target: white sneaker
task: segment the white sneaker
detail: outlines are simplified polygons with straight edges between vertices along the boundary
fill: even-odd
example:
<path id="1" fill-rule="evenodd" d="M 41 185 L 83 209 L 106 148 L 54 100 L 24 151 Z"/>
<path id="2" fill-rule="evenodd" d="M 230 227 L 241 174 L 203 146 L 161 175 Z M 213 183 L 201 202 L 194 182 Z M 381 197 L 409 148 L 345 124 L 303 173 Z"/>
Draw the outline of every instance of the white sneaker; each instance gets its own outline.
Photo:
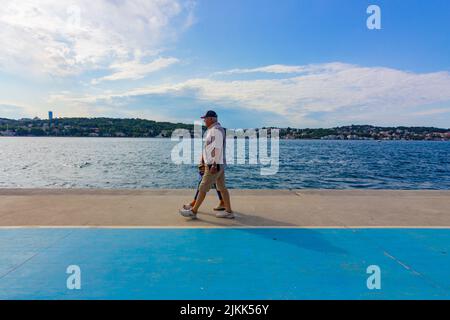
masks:
<path id="1" fill-rule="evenodd" d="M 235 217 L 235 216 L 233 212 L 229 212 L 223 211 L 222 212 L 218 212 L 216 215 L 217 218 L 219 218 L 234 219 Z"/>
<path id="2" fill-rule="evenodd" d="M 186 217 L 194 219 L 196 218 L 196 214 L 190 209 L 180 209 L 179 212 L 183 217 Z"/>

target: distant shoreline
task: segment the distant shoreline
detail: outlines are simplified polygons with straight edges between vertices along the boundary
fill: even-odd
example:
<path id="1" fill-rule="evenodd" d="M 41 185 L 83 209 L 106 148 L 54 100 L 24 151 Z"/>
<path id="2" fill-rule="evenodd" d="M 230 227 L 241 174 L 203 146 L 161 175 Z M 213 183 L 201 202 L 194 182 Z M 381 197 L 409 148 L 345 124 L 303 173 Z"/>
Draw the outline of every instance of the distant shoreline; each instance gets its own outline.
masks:
<path id="1" fill-rule="evenodd" d="M 27 137 L 83 137 L 106 138 L 110 137 L 121 138 L 170 138 L 176 129 L 188 130 L 193 135 L 194 133 L 194 124 L 159 122 L 151 120 L 141 119 L 97 118 L 77 118 L 23 119 L 19 120 L 0 118 L 0 136 Z M 252 128 L 257 131 L 263 129 L 267 129 L 270 137 L 272 130 L 279 130 L 279 138 L 283 140 L 407 140 L 450 141 L 450 129 L 430 127 L 408 127 L 404 126 L 384 127 L 369 125 L 350 125 L 332 128 L 286 128 L 272 127 Z"/>
<path id="2" fill-rule="evenodd" d="M 345 141 L 378 142 L 450 142 L 450 139 L 435 140 L 419 139 L 387 139 L 383 140 L 375 139 L 331 139 L 309 138 L 297 138 L 293 139 L 289 138 L 281 138 L 278 140 L 285 141 Z M 4 136 L 0 135 L 0 139 L 8 139 L 17 138 L 21 139 L 32 138 L 55 139 L 61 138 L 76 139 L 106 139 L 119 139 L 123 140 L 128 139 L 133 139 L 164 140 L 171 140 L 171 137 L 105 137 L 75 136 Z"/>

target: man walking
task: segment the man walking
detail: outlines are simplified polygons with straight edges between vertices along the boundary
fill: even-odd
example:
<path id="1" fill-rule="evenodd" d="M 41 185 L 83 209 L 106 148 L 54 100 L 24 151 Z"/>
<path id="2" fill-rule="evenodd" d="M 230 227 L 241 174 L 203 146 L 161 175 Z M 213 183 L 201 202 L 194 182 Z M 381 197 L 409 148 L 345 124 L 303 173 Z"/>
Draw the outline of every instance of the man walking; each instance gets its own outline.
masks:
<path id="1" fill-rule="evenodd" d="M 180 209 L 180 214 L 185 217 L 196 218 L 197 213 L 206 196 L 207 193 L 211 188 L 214 183 L 217 190 L 221 193 L 224 203 L 225 211 L 217 213 L 215 217 L 234 219 L 234 214 L 231 208 L 230 197 L 225 184 L 225 172 L 226 161 L 225 157 L 226 149 L 226 138 L 225 131 L 220 125 L 216 112 L 209 110 L 202 118 L 207 128 L 205 143 L 203 150 L 203 158 L 205 162 L 205 171 L 198 189 L 198 196 L 194 206 L 191 209 L 187 208 Z"/>

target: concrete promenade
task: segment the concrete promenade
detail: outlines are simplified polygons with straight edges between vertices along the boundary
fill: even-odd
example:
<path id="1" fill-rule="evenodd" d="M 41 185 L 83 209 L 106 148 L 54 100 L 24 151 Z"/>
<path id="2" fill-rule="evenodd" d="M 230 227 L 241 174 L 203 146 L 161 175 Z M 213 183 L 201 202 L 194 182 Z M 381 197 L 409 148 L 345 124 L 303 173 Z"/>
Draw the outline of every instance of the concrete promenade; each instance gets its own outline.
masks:
<path id="1" fill-rule="evenodd" d="M 382 190 L 231 190 L 233 208 L 237 216 L 235 220 L 216 219 L 212 209 L 217 202 L 214 191 L 210 192 L 199 214 L 199 219 L 194 221 L 178 216 L 178 210 L 182 204 L 191 201 L 194 190 L 119 190 L 33 189 L 0 189 L 0 226 L 47 226 L 52 227 L 63 226 L 142 227 L 342 227 L 450 227 L 450 191 L 404 191 Z"/>
<path id="2" fill-rule="evenodd" d="M 192 198 L 193 190 L 22 190 L 0 189 L 0 299 L 450 299 L 450 191 L 324 190 L 235 190 L 231 192 L 234 210 L 238 214 L 235 220 L 215 219 L 212 209 L 216 202 L 215 193 L 211 191 L 197 221 L 186 219 L 178 215 L 178 208 Z M 73 265 L 80 269 L 80 289 L 73 290 L 67 285 Z M 368 281 L 374 266 L 378 269 L 379 286 L 370 288 Z"/>

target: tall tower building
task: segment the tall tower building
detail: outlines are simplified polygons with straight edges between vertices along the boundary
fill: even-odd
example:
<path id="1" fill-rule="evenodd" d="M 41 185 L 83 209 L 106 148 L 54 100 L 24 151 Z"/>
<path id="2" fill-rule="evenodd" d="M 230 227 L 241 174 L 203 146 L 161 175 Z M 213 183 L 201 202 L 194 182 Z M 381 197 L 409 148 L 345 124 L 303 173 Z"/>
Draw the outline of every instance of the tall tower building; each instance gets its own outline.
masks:
<path id="1" fill-rule="evenodd" d="M 53 122 L 53 112 L 51 111 L 48 112 L 49 123 L 49 127 L 51 127 Z"/>

